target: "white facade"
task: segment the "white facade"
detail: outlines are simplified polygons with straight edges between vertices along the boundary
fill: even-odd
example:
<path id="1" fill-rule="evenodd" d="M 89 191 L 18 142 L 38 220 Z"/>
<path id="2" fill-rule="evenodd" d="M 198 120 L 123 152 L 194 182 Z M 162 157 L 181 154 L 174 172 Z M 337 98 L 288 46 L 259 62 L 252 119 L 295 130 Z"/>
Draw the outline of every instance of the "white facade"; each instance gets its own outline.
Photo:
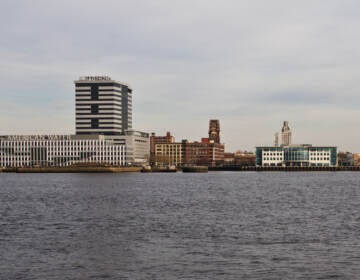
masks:
<path id="1" fill-rule="evenodd" d="M 127 130 L 123 135 L 115 136 L 106 136 L 107 139 L 112 139 L 116 144 L 120 144 L 125 145 L 126 149 L 126 165 L 139 165 L 148 164 L 150 155 L 150 142 L 149 133 L 139 131 L 131 130 Z"/>
<path id="2" fill-rule="evenodd" d="M 330 166 L 331 164 L 331 152 L 329 151 L 322 151 L 324 150 L 318 151 L 311 151 L 310 149 L 309 155 L 309 159 L 310 165 L 315 166 Z"/>
<path id="3" fill-rule="evenodd" d="M 43 166 L 66 166 L 79 163 L 94 164 L 100 164 L 117 166 L 121 166 L 125 165 L 125 149 L 124 145 L 116 145 L 110 140 L 105 139 L 102 135 L 43 135 L 18 136 L 0 136 L 0 167 L 7 167 Z"/>
<path id="4" fill-rule="evenodd" d="M 337 166 L 337 147 L 331 146 L 313 146 L 309 144 L 304 144 L 300 145 L 296 145 L 276 147 L 256 147 L 256 165 L 261 166 L 281 166 L 304 167 L 332 167 Z"/>
<path id="5" fill-rule="evenodd" d="M 278 166 L 283 164 L 284 160 L 284 151 L 274 150 L 276 151 L 264 151 L 263 149 L 262 154 L 263 166 Z"/>

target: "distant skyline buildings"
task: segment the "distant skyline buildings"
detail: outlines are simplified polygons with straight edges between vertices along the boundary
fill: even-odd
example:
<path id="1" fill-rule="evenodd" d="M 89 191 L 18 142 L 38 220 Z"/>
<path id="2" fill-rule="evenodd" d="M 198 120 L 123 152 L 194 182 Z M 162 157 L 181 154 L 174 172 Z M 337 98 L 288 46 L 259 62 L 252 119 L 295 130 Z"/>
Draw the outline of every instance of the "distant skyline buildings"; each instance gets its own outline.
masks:
<path id="1" fill-rule="evenodd" d="M 209 139 L 210 143 L 221 143 L 220 140 L 220 122 L 221 121 L 212 119 L 212 120 L 209 121 Z"/>
<path id="2" fill-rule="evenodd" d="M 277 131 L 274 135 L 274 146 L 277 147 L 279 146 L 279 134 Z"/>
<path id="3" fill-rule="evenodd" d="M 212 118 L 209 122 L 208 137 L 202 137 L 200 142 L 198 141 L 190 141 L 186 139 L 181 140 L 181 142 L 175 142 L 175 137 L 169 132 L 164 135 L 156 135 L 155 133 L 151 133 L 150 140 L 150 165 L 154 166 L 173 165 L 179 166 L 182 165 L 198 165 L 215 166 L 223 164 L 224 160 L 225 145 L 220 142 L 220 121 Z"/>
<path id="4" fill-rule="evenodd" d="M 281 146 L 288 146 L 292 144 L 292 132 L 288 121 L 284 121 L 281 130 Z M 279 132 L 276 132 L 274 135 L 274 147 L 278 147 L 280 146 L 279 139 Z"/>
<path id="5" fill-rule="evenodd" d="M 292 143 L 292 132 L 288 121 L 284 121 L 283 124 L 283 126 L 281 132 L 282 141 L 282 145 L 287 146 L 291 145 Z"/>

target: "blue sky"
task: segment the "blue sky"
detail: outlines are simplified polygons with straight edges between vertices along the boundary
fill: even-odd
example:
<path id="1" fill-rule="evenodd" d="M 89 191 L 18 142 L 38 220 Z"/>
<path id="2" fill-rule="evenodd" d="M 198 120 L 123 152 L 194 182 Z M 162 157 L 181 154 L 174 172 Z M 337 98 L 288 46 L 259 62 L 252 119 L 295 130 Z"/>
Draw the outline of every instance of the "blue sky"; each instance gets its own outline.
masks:
<path id="1" fill-rule="evenodd" d="M 293 1 L 284 0 L 220 1 L 163 1 L 10 1 L 4 0 L 1 7 L 0 42 L 1 75 L 0 134 L 74 133 L 74 80 L 83 75 L 108 75 L 115 79 L 129 83 L 134 88 L 134 128 L 163 135 L 168 130 L 178 139 L 198 140 L 207 135 L 208 119 L 217 118 L 221 120 L 222 138 L 228 152 L 240 149 L 252 150 L 257 145 L 272 144 L 274 133 L 280 130 L 283 120 L 288 120 L 293 129 L 294 142 L 324 145 L 337 145 L 342 150 L 360 152 L 360 99 L 358 82 L 360 57 L 360 3 L 356 1 L 313 0 Z"/>

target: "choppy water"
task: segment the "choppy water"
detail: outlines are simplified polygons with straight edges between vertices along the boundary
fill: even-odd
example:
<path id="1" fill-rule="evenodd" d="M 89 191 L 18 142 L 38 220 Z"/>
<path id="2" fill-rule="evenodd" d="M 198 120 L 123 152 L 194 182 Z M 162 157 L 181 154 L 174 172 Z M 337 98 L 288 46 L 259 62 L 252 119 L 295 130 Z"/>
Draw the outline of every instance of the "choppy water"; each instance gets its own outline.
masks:
<path id="1" fill-rule="evenodd" d="M 205 174 L 134 174 L 0 174 L 0 279 L 330 279 L 360 279 L 360 173 L 295 173 L 216 172 Z"/>

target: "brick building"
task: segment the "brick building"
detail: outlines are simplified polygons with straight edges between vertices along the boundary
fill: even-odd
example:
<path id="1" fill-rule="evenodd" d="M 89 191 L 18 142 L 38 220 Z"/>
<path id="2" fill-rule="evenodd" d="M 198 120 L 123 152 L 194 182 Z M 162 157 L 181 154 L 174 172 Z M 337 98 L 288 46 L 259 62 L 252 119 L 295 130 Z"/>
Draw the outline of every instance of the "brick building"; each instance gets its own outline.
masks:
<path id="1" fill-rule="evenodd" d="M 201 138 L 201 142 L 190 142 L 186 140 L 182 140 L 182 142 L 175 142 L 174 138 L 169 132 L 164 136 L 156 136 L 153 133 L 150 138 L 150 153 L 151 157 L 150 161 L 152 165 L 166 165 L 170 164 L 179 166 L 182 165 L 200 165 L 213 166 L 222 165 L 224 160 L 224 144 L 220 144 L 220 125 L 218 120 L 210 120 L 209 125 L 209 138 Z"/>
<path id="2" fill-rule="evenodd" d="M 170 144 L 175 143 L 175 137 L 170 134 L 172 133 L 168 132 L 167 132 L 165 136 L 158 136 L 154 134 L 156 133 L 151 133 L 150 140 L 150 160 L 149 158 L 150 165 L 154 165 L 156 161 L 155 160 L 156 151 L 155 150 L 155 146 L 158 144 Z"/>

